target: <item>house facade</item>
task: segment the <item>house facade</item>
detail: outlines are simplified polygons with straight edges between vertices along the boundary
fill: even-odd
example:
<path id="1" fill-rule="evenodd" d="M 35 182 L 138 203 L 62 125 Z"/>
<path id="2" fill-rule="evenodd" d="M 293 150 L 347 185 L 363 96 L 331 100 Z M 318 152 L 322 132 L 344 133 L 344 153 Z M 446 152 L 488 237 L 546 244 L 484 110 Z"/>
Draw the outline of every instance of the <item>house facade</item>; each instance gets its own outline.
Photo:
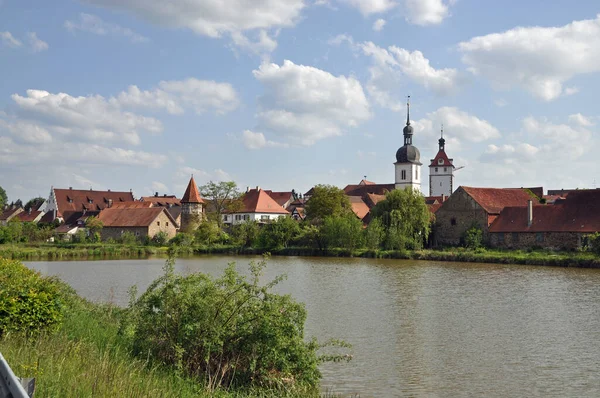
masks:
<path id="1" fill-rule="evenodd" d="M 111 239 L 119 239 L 124 233 L 128 232 L 139 238 L 147 237 L 152 238 L 160 232 L 165 232 L 169 239 L 174 237 L 179 227 L 164 207 L 148 207 L 142 208 L 139 207 L 135 208 L 109 208 L 102 210 L 97 217 L 104 224 L 101 233 L 102 240 Z"/>
<path id="2" fill-rule="evenodd" d="M 260 223 L 267 223 L 280 217 L 290 216 L 290 213 L 268 195 L 268 193 L 259 187 L 255 189 L 249 189 L 241 198 L 242 205 L 240 209 L 234 212 L 222 213 L 222 222 L 227 225 L 235 225 L 249 221 L 254 221 Z"/>

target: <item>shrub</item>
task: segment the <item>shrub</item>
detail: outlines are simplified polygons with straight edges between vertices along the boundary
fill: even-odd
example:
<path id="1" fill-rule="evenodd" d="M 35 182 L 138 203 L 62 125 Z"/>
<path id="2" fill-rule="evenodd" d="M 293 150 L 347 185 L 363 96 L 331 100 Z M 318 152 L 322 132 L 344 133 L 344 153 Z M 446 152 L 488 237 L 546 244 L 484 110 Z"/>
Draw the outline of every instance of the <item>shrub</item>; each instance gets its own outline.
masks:
<path id="1" fill-rule="evenodd" d="M 268 248 L 276 248 L 287 247 L 292 240 L 300 234 L 300 227 L 297 221 L 291 218 L 292 217 L 283 216 L 266 224 L 261 228 L 258 239 L 261 247 Z"/>
<path id="2" fill-rule="evenodd" d="M 187 233 L 185 233 L 181 232 L 183 233 L 178 233 L 175 237 L 171 239 L 169 243 L 175 245 L 185 247 L 189 247 L 193 245 L 194 243 L 194 235 Z"/>
<path id="3" fill-rule="evenodd" d="M 163 246 L 167 244 L 168 240 L 169 240 L 168 233 L 164 231 L 159 231 L 152 239 L 152 243 L 155 245 L 159 246 Z"/>
<path id="4" fill-rule="evenodd" d="M 63 309 L 59 285 L 51 278 L 43 277 L 38 273 L 27 268 L 18 261 L 0 259 L 0 338 L 7 332 L 21 332 L 29 335 L 38 333 L 43 330 L 53 330 L 61 324 L 63 316 Z"/>
<path id="5" fill-rule="evenodd" d="M 248 220 L 239 224 L 232 226 L 231 230 L 231 234 L 233 239 L 235 243 L 244 247 L 254 247 L 258 240 L 259 232 L 259 226 L 257 222 L 252 220 Z"/>
<path id="6" fill-rule="evenodd" d="M 481 229 L 477 226 L 473 226 L 465 232 L 464 238 L 464 242 L 466 247 L 472 249 L 477 249 L 482 246 L 483 238 L 483 233 Z"/>
<path id="7" fill-rule="evenodd" d="M 227 267 L 222 277 L 215 279 L 200 272 L 186 276 L 174 275 L 172 258 L 166 262 L 164 275 L 156 280 L 138 300 L 131 303 L 122 329 L 132 340 L 135 354 L 177 367 L 180 371 L 203 380 L 210 389 L 250 386 L 293 386 L 311 388 L 318 384 L 320 374 L 317 367 L 319 360 L 316 353 L 318 346 L 315 341 L 305 342 L 303 332 L 306 313 L 303 305 L 294 301 L 291 296 L 272 293 L 272 289 L 283 277 L 279 277 L 265 285 L 259 285 L 259 279 L 266 264 L 266 260 L 250 263 L 251 276 L 249 280 L 237 272 L 233 263 Z"/>
<path id="8" fill-rule="evenodd" d="M 139 243 L 139 242 L 138 238 L 131 232 L 127 231 L 121 235 L 119 239 L 120 243 L 127 245 L 135 245 Z"/>
<path id="9" fill-rule="evenodd" d="M 330 216 L 325 218 L 320 231 L 323 239 L 327 248 L 342 248 L 351 250 L 362 246 L 362 223 L 353 213 L 342 216 Z"/>
<path id="10" fill-rule="evenodd" d="M 227 234 L 223 232 L 221 228 L 217 222 L 206 219 L 205 218 L 198 226 L 194 234 L 194 239 L 197 243 L 202 244 L 209 245 L 215 244 L 222 243 L 227 240 Z"/>
<path id="11" fill-rule="evenodd" d="M 596 232 L 596 233 L 592 234 L 587 237 L 587 249 L 598 255 L 600 255 L 600 233 Z"/>

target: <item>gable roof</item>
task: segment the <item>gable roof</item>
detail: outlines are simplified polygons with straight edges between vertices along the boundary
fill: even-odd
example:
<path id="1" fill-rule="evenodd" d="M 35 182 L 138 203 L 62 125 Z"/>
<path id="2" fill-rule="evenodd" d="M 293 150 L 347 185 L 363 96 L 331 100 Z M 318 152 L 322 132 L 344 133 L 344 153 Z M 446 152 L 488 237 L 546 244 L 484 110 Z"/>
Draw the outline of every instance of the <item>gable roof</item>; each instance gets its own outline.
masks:
<path id="1" fill-rule="evenodd" d="M 154 207 L 154 205 L 152 202 L 132 201 L 127 201 L 125 202 L 119 202 L 115 203 L 110 207 L 113 208 L 121 208 L 119 209 L 128 208 L 147 208 Z"/>
<path id="2" fill-rule="evenodd" d="M 148 208 L 107 208 L 101 211 L 97 218 L 104 224 L 104 227 L 149 227 L 159 215 L 164 212 L 168 218 L 172 221 L 174 226 L 177 227 L 177 223 L 164 207 L 152 207 Z"/>
<path id="3" fill-rule="evenodd" d="M 362 197 L 358 196 L 348 196 L 348 198 L 350 202 L 352 210 L 357 217 L 362 221 L 365 217 L 370 211 L 370 210 L 367 204 L 363 201 Z"/>
<path id="4" fill-rule="evenodd" d="M 68 218 L 70 212 L 91 211 L 99 211 L 108 207 L 111 200 L 113 204 L 119 202 L 132 201 L 134 200 L 132 192 L 102 191 L 86 190 L 64 189 L 57 189 L 53 189 L 58 210 L 56 215 Z"/>
<path id="5" fill-rule="evenodd" d="M 291 191 L 281 192 L 274 192 L 270 190 L 264 190 L 270 197 L 282 207 L 283 207 L 289 202 L 293 200 L 293 194 Z"/>
<path id="6" fill-rule="evenodd" d="M 534 200 L 534 205 L 538 205 L 536 198 L 532 197 L 525 189 L 499 188 L 478 188 L 462 186 L 458 188 L 461 189 L 477 202 L 485 211 L 491 214 L 499 214 L 504 207 L 515 206 L 526 206 L 529 200 Z"/>
<path id="7" fill-rule="evenodd" d="M 9 220 L 18 214 L 24 211 L 22 207 L 18 207 L 16 208 L 12 208 L 6 209 L 0 212 L 0 221 L 7 221 Z"/>
<path id="8" fill-rule="evenodd" d="M 343 189 L 347 196 L 363 196 L 370 193 L 372 194 L 383 195 L 387 192 L 391 191 L 395 189 L 395 184 L 372 184 L 362 185 L 360 184 L 356 185 L 352 184 L 347 186 Z"/>
<path id="9" fill-rule="evenodd" d="M 22 222 L 34 222 L 38 221 L 38 218 L 42 218 L 44 214 L 42 211 L 23 211 L 16 216 L 17 219 Z"/>
<path id="10" fill-rule="evenodd" d="M 156 195 L 154 196 L 145 196 L 140 198 L 140 201 L 153 203 L 153 204 L 158 206 L 177 205 L 181 205 L 181 200 L 174 195 L 169 196 L 165 195 L 161 196 Z"/>
<path id="11" fill-rule="evenodd" d="M 374 182 L 369 181 L 365 179 L 363 179 L 363 181 L 362 179 L 358 185 L 376 185 L 376 183 Z"/>
<path id="12" fill-rule="evenodd" d="M 290 213 L 286 210 L 268 195 L 266 191 L 259 188 L 257 189 L 250 189 L 241 197 L 242 205 L 241 209 L 231 213 L 265 213 L 288 214 Z"/>
<path id="13" fill-rule="evenodd" d="M 192 175 L 186 190 L 180 202 L 183 203 L 205 203 L 201 197 L 199 193 L 198 188 Z"/>
<path id="14" fill-rule="evenodd" d="M 446 154 L 444 150 L 440 149 L 436 155 L 431 161 L 430 167 L 450 167 L 454 168 L 455 167 L 452 163 L 453 159 L 449 159 Z"/>
<path id="15" fill-rule="evenodd" d="M 363 197 L 363 201 L 371 208 L 381 201 L 385 200 L 387 196 L 379 194 L 368 193 Z"/>

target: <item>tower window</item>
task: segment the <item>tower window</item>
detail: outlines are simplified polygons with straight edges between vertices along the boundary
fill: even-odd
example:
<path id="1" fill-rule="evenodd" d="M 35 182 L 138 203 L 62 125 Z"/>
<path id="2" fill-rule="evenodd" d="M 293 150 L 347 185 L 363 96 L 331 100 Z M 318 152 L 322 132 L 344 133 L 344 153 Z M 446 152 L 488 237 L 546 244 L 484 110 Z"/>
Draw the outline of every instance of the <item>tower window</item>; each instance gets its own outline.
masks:
<path id="1" fill-rule="evenodd" d="M 402 180 L 406 180 L 406 170 L 402 170 L 401 173 L 401 178 Z"/>
<path id="2" fill-rule="evenodd" d="M 447 167 L 444 167 L 444 172 L 447 172 Z"/>
<path id="3" fill-rule="evenodd" d="M 417 167 L 415 170 L 415 180 L 418 180 L 419 179 L 418 172 L 419 169 Z"/>
<path id="4" fill-rule="evenodd" d="M 452 226 L 455 226 L 456 224 L 456 218 L 451 218 L 450 222 Z"/>
<path id="5" fill-rule="evenodd" d="M 438 171 L 438 167 L 435 167 L 435 171 L 437 174 Z"/>

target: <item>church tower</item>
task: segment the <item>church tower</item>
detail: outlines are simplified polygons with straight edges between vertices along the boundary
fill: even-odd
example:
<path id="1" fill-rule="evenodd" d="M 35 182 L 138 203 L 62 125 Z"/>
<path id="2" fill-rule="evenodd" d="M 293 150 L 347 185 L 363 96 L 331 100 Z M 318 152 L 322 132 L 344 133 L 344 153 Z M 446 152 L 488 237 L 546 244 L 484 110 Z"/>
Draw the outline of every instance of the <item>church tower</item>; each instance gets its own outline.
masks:
<path id="1" fill-rule="evenodd" d="M 410 123 L 409 107 L 410 105 L 408 100 L 407 103 L 407 120 L 406 125 L 403 130 L 404 140 L 404 145 L 398 149 L 396 154 L 395 171 L 395 189 L 402 189 L 411 188 L 420 191 L 421 189 L 421 175 L 420 171 L 422 163 L 420 163 L 420 153 L 418 149 L 412 145 L 413 128 Z"/>
<path id="2" fill-rule="evenodd" d="M 443 126 L 441 132 L 441 136 L 438 141 L 439 145 L 439 150 L 435 158 L 431 160 L 429 178 L 429 196 L 440 196 L 444 195 L 448 197 L 452 194 L 454 187 L 454 171 L 453 159 L 448 158 L 445 151 L 445 140 L 443 137 Z"/>
<path id="3" fill-rule="evenodd" d="M 198 191 L 198 188 L 192 175 L 187 188 L 181 200 L 182 209 L 180 231 L 185 232 L 190 232 L 194 231 L 202 220 L 204 204 L 205 203 L 202 199 Z"/>

